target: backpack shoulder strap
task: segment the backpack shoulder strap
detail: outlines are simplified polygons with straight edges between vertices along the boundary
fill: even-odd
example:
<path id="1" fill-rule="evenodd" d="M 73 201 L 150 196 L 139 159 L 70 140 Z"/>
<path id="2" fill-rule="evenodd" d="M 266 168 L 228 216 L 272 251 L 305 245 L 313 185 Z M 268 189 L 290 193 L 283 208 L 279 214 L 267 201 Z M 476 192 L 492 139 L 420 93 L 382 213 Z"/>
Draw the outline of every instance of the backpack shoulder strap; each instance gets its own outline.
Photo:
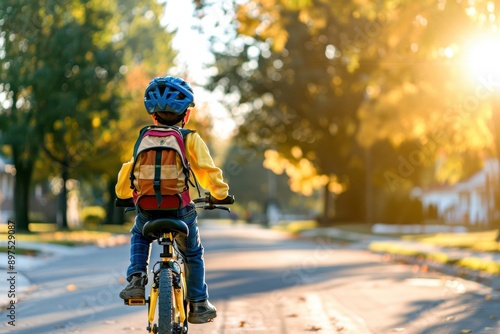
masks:
<path id="1" fill-rule="evenodd" d="M 186 180 L 193 186 L 196 187 L 198 194 L 199 197 L 201 197 L 201 190 L 198 182 L 196 176 L 191 168 L 188 163 L 189 174 L 193 176 L 194 182 L 195 183 L 192 182 L 190 177 L 189 176 Z M 189 129 L 182 128 L 180 129 L 184 142 L 185 142 L 187 135 L 191 133 L 195 133 L 197 131 Z M 187 159 L 187 154 L 186 156 L 186 161 Z"/>
<path id="2" fill-rule="evenodd" d="M 146 126 L 141 129 L 139 133 L 139 135 L 134 146 L 133 155 L 134 159 L 136 159 L 137 155 L 137 151 L 141 140 L 144 135 L 144 133 L 153 127 L 155 127 L 150 125 L 151 126 Z"/>
<path id="3" fill-rule="evenodd" d="M 134 169 L 137 162 L 137 153 L 141 140 L 144 135 L 145 132 L 149 130 L 152 126 L 145 126 L 139 131 L 139 135 L 134 145 L 133 156 L 133 161 L 132 165 L 130 169 L 130 174 L 129 178 L 131 183 L 131 189 L 135 189 L 134 184 Z"/>
<path id="4" fill-rule="evenodd" d="M 181 128 L 180 131 L 184 140 L 185 140 L 187 135 L 190 133 L 194 133 L 197 131 L 189 129 Z"/>

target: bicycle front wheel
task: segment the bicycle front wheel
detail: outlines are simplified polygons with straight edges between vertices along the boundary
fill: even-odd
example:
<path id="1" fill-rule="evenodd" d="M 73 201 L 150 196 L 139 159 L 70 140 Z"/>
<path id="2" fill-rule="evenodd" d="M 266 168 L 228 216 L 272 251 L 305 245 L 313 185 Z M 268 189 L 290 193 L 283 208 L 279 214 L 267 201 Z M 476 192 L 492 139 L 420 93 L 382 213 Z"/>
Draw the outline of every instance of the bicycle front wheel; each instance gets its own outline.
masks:
<path id="1" fill-rule="evenodd" d="M 172 271 L 170 267 L 165 267 L 161 269 L 159 276 L 159 285 L 158 308 L 158 334 L 169 334 L 174 333 L 173 305 L 172 303 L 173 299 L 172 280 Z"/>

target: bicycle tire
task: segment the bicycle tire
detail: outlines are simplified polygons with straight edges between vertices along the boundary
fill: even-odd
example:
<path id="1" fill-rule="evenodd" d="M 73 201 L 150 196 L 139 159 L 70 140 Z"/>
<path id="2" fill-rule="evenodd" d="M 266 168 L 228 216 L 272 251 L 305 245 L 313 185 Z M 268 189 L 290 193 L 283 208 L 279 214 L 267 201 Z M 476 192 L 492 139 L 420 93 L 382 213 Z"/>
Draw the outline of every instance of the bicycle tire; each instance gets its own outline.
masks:
<path id="1" fill-rule="evenodd" d="M 160 270 L 159 276 L 159 285 L 158 308 L 158 334 L 170 334 L 174 332 L 173 306 L 172 302 L 173 298 L 172 281 L 172 271 L 170 267 L 165 267 Z"/>

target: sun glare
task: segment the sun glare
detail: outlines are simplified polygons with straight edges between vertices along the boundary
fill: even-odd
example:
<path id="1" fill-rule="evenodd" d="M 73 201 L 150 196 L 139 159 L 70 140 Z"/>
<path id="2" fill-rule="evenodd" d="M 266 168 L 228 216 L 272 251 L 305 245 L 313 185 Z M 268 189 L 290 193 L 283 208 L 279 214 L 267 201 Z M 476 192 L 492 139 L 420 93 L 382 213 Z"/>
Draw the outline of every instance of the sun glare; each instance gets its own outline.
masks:
<path id="1" fill-rule="evenodd" d="M 490 84 L 500 85 L 500 37 L 493 38 L 489 36 L 477 39 L 472 43 L 470 44 L 466 53 L 467 54 L 466 63 L 471 75 L 480 80 L 485 81 Z"/>

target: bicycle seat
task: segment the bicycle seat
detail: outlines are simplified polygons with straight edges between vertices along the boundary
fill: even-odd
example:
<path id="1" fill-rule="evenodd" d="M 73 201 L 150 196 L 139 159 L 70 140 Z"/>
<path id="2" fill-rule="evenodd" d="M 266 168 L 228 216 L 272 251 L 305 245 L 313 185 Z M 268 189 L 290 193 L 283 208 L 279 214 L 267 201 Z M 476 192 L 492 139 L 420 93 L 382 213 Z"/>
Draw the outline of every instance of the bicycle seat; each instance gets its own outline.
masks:
<path id="1" fill-rule="evenodd" d="M 185 237 L 189 234 L 189 230 L 187 225 L 181 220 L 172 218 L 159 218 L 161 219 L 156 219 L 148 221 L 143 227 L 142 234 L 147 237 L 155 239 L 159 237 L 161 233 L 169 231 L 178 233 L 180 237 Z"/>

